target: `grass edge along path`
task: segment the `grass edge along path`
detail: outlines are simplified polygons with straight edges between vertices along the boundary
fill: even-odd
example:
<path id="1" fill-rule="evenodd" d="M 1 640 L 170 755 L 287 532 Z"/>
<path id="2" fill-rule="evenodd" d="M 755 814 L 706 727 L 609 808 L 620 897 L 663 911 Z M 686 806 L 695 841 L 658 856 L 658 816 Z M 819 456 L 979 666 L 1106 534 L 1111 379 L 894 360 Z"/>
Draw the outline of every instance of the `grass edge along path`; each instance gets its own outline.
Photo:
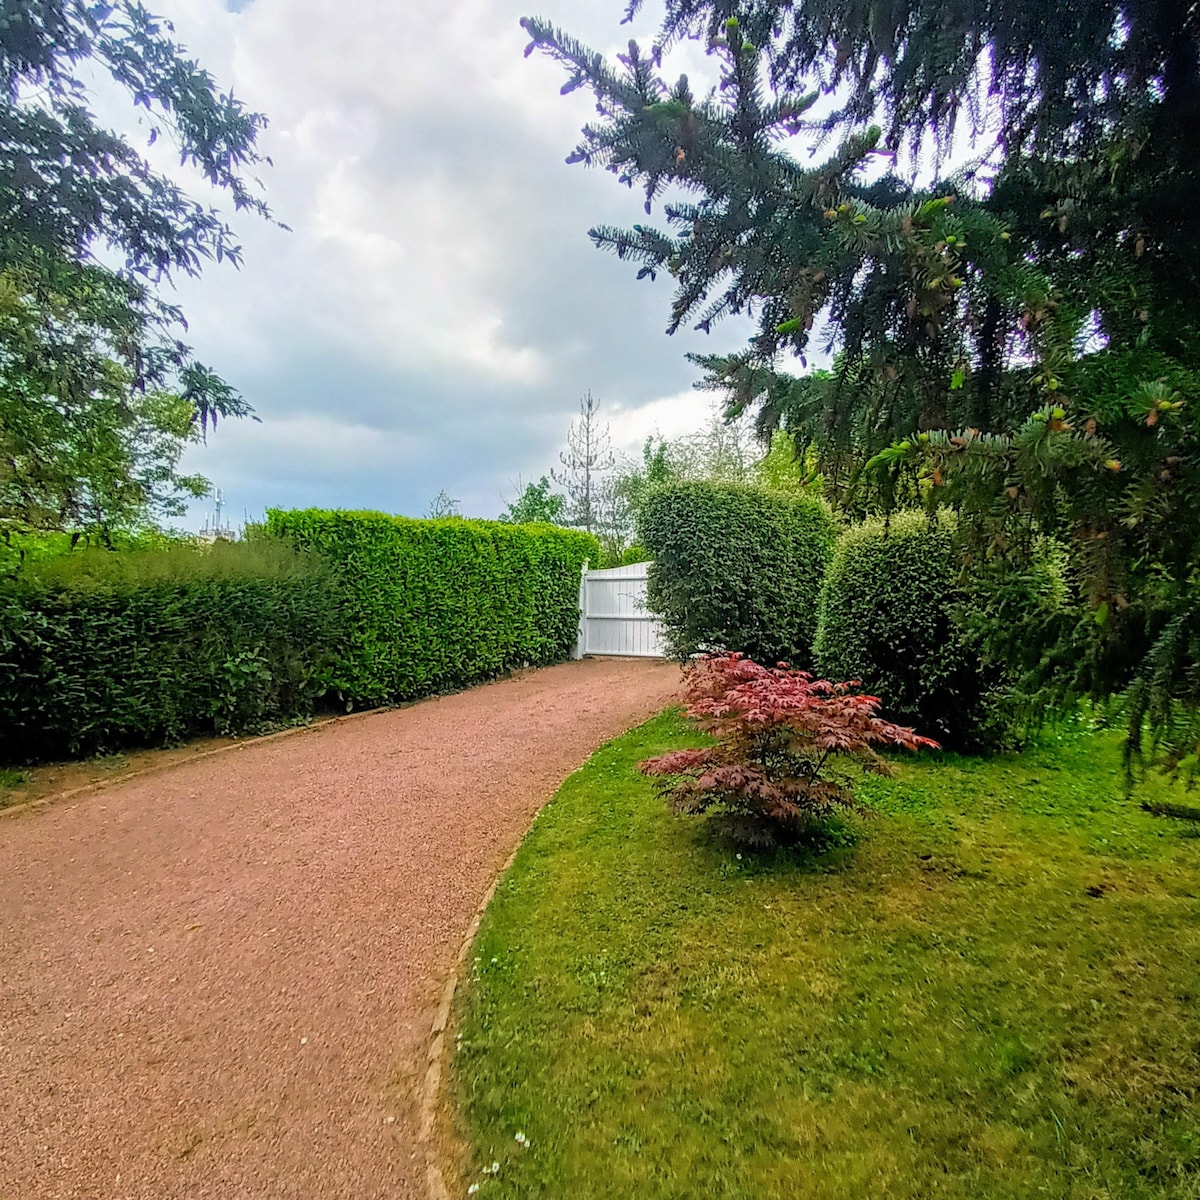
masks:
<path id="1" fill-rule="evenodd" d="M 639 759 L 697 739 L 678 715 L 667 712 L 600 749 L 538 816 L 485 915 L 455 1004 L 457 1046 L 447 1089 L 466 1148 L 456 1193 L 490 1197 L 842 1199 L 853 1196 L 1169 1200 L 1200 1197 L 1200 843 L 1192 827 L 1150 816 L 1122 797 L 1118 737 L 1079 729 L 1019 755 L 979 761 L 941 755 L 902 763 L 895 778 L 859 785 L 873 816 L 851 821 L 821 855 L 757 860 L 712 843 L 699 820 L 671 816 L 635 767 Z M 1176 789 L 1155 780 L 1149 797 L 1168 800 Z"/>

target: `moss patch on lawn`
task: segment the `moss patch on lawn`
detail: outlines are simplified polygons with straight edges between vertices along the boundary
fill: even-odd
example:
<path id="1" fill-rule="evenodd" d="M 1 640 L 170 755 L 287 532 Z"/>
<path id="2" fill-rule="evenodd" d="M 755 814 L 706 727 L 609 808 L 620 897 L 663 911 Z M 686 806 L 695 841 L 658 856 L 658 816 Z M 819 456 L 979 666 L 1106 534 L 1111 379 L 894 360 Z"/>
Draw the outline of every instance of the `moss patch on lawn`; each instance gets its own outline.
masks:
<path id="1" fill-rule="evenodd" d="M 460 995 L 452 1088 L 470 1147 L 458 1194 L 474 1183 L 479 1197 L 758 1200 L 849 1197 L 1094 1200 L 1200 1197 L 1200 842 L 1194 825 L 1151 816 L 1123 797 L 1118 735 L 1079 730 L 1018 756 L 975 761 L 943 755 L 903 763 L 894 778 L 860 785 L 871 816 L 851 819 L 821 853 L 756 859 L 713 843 L 700 820 L 672 816 L 636 768 L 639 759 L 697 741 L 680 717 L 667 713 L 600 750 L 540 815 L 487 912 Z M 1160 780 L 1146 786 L 1155 799 L 1181 798 Z"/>

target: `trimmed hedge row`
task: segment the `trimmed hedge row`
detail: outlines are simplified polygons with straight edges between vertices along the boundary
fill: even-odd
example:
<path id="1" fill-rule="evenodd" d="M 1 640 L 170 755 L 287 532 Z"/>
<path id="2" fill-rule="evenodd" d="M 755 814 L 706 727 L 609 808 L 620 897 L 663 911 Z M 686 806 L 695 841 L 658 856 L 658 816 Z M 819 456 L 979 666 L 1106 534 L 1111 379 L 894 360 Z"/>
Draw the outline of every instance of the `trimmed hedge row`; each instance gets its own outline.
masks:
<path id="1" fill-rule="evenodd" d="M 377 513 L 310 510 L 268 512 L 267 531 L 317 555 L 330 567 L 340 590 L 343 627 L 331 684 L 347 703 L 367 705 L 412 698 L 463 686 L 527 664 L 547 664 L 568 657 L 577 634 L 579 574 L 584 561 L 600 562 L 599 541 L 587 534 L 547 525 L 517 525 L 462 519 L 414 520 Z"/>
<path id="2" fill-rule="evenodd" d="M 740 485 L 688 482 L 662 488 L 649 496 L 640 515 L 639 538 L 653 558 L 648 585 L 648 606 L 663 620 L 670 652 L 679 659 L 709 648 L 737 651 L 768 665 L 782 660 L 802 669 L 810 666 L 821 584 L 837 533 L 836 522 L 824 501 L 805 497 L 796 498 Z"/>
<path id="3" fill-rule="evenodd" d="M 566 658 L 577 634 L 579 574 L 584 560 L 599 561 L 600 544 L 588 535 L 551 526 L 515 526 L 463 520 L 415 521 L 375 513 L 271 512 L 267 528 L 243 543 L 114 552 L 89 550 L 22 564 L 0 582 L 0 761 L 27 762 L 174 742 L 190 736 L 254 731 L 265 725 L 310 716 L 323 696 L 333 692 L 349 708 L 411 698 L 460 687 L 526 664 L 544 664 Z"/>
<path id="4" fill-rule="evenodd" d="M 315 699 L 323 690 L 337 635 L 334 579 L 323 567 L 278 544 L 250 543 L 119 553 L 89 551 L 39 562 L 0 583 L 0 760 L 28 762 L 112 750 L 125 746 L 161 744 L 200 734 L 239 732 L 311 713 Z"/>
<path id="5" fill-rule="evenodd" d="M 894 514 L 889 521 L 869 520 L 846 531 L 838 542 L 825 578 L 814 648 L 819 673 L 833 680 L 858 679 L 868 692 L 881 698 L 887 716 L 958 750 L 988 749 L 1004 738 L 1000 674 L 984 668 L 957 621 L 956 610 L 967 599 L 958 586 L 959 560 L 953 543 L 954 523 L 948 516 L 933 522 L 923 511 Z"/>

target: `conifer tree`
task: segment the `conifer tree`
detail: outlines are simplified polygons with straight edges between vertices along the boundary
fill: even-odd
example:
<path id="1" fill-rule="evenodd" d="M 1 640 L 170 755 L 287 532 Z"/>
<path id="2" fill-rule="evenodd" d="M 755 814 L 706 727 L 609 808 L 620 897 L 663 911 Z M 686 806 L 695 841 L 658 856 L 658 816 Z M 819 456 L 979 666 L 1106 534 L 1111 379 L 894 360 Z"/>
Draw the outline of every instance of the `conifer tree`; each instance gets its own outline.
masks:
<path id="1" fill-rule="evenodd" d="M 667 0 L 665 24 L 652 48 L 631 44 L 615 65 L 538 19 L 524 21 L 532 44 L 565 65 L 569 88 L 589 87 L 600 111 L 569 160 L 604 168 L 644 191 L 648 213 L 661 201 L 663 222 L 590 231 L 595 244 L 637 264 L 641 278 L 669 272 L 676 284 L 669 331 L 690 323 L 703 331 L 728 314 L 751 314 L 758 332 L 742 353 L 698 360 L 733 415 L 752 408 L 763 431 L 787 428 L 802 454 L 814 450 L 830 496 L 853 514 L 917 502 L 958 508 L 964 562 L 1010 573 L 983 590 L 1007 596 L 1003 579 L 1027 569 L 1049 535 L 1065 549 L 1070 596 L 1051 613 L 997 610 L 988 637 L 1006 646 L 1062 704 L 1084 691 L 1100 698 L 1132 688 L 1131 748 L 1148 713 L 1172 742 L 1172 757 L 1196 750 L 1200 705 L 1200 226 L 1189 214 L 1200 180 L 1200 11 L 1174 0 L 1106 0 L 1048 8 L 1011 0 L 964 6 L 917 0 L 886 6 L 841 0 Z M 721 76 L 708 95 L 662 75 L 672 45 L 685 36 L 704 37 Z M 915 183 L 907 164 L 924 148 L 942 163 L 973 135 L 975 160 Z M 780 362 L 819 350 L 835 355 L 830 374 L 788 372 Z M 821 94 L 835 98 L 824 117 L 812 115 Z"/>
<path id="2" fill-rule="evenodd" d="M 603 532 L 604 515 L 601 492 L 604 476 L 613 469 L 615 462 L 608 425 L 601 425 L 599 419 L 599 403 L 589 391 L 579 400 L 579 416 L 569 427 L 566 447 L 560 454 L 561 470 L 552 471 L 553 480 L 563 488 L 567 498 L 566 523 L 595 534 Z"/>

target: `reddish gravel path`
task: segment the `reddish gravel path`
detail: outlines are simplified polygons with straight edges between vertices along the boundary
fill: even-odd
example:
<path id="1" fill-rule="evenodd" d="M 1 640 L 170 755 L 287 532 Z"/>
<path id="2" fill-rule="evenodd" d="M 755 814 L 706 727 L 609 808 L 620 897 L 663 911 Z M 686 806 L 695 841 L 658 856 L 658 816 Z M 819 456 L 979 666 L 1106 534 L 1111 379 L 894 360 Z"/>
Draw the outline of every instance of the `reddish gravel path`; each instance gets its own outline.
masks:
<path id="1" fill-rule="evenodd" d="M 646 661 L 590 660 L 534 672 L 457 695 L 249 746 L 0 822 L 0 1200 L 162 1199 L 416 1200 L 423 1195 L 423 1163 L 416 1144 L 418 1091 L 436 1001 L 480 898 L 541 803 L 596 746 L 667 704 L 678 683 L 678 668 Z"/>

